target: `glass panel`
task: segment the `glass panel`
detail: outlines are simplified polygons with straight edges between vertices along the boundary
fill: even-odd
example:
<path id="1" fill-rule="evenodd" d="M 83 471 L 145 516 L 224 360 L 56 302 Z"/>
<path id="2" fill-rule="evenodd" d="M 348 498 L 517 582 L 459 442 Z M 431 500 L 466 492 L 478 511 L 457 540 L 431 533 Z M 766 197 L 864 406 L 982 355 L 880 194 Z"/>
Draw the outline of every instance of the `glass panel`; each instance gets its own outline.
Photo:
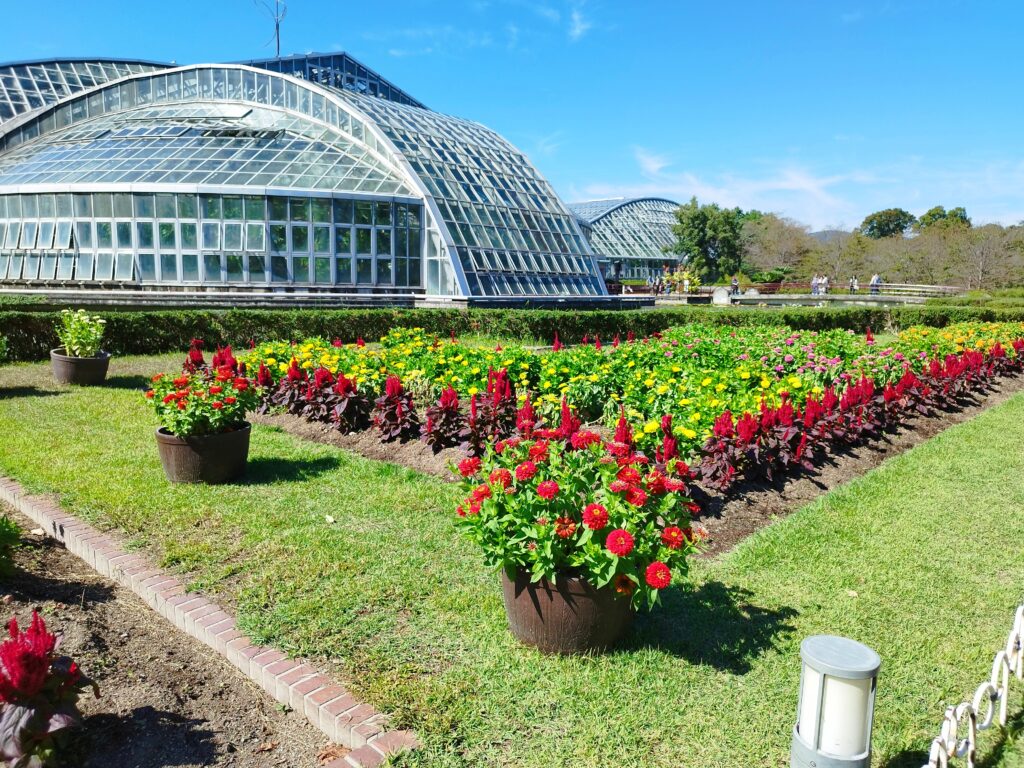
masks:
<path id="1" fill-rule="evenodd" d="M 117 248 L 132 249 L 132 226 L 131 222 L 116 222 Z"/>
<path id="2" fill-rule="evenodd" d="M 309 277 L 310 261 L 309 256 L 297 256 L 292 259 L 293 265 L 293 280 L 296 282 L 309 282 L 310 276 Z"/>
<path id="3" fill-rule="evenodd" d="M 376 205 L 376 219 L 375 223 L 379 225 L 391 225 L 391 204 L 388 202 L 378 202 Z"/>
<path id="4" fill-rule="evenodd" d="M 276 221 L 286 221 L 288 218 L 288 202 L 287 198 L 281 197 L 269 197 L 269 210 L 270 214 L 269 219 Z"/>
<path id="5" fill-rule="evenodd" d="M 153 248 L 153 224 L 150 222 L 136 222 L 136 231 L 138 243 L 137 247 L 141 249 L 146 248 Z"/>
<path id="6" fill-rule="evenodd" d="M 74 198 L 75 216 L 82 218 L 87 218 L 92 216 L 92 207 L 91 196 L 87 194 L 75 194 Z"/>
<path id="7" fill-rule="evenodd" d="M 98 249 L 108 248 L 112 248 L 112 226 L 111 222 L 102 221 L 104 222 L 96 222 L 96 243 Z"/>
<path id="8" fill-rule="evenodd" d="M 244 279 L 244 256 L 240 253 L 230 253 L 226 255 L 227 269 L 227 280 L 230 282 L 242 282 Z"/>
<path id="9" fill-rule="evenodd" d="M 32 249 L 36 247 L 36 243 L 38 231 L 38 223 L 34 221 L 29 221 L 23 223 L 23 228 L 20 240 L 20 249 Z"/>
<path id="10" fill-rule="evenodd" d="M 330 242 L 331 228 L 328 226 L 316 226 L 314 230 L 313 248 L 315 253 L 330 253 Z"/>
<path id="11" fill-rule="evenodd" d="M 249 278 L 250 282 L 266 282 L 266 257 L 261 254 L 249 254 Z"/>
<path id="12" fill-rule="evenodd" d="M 288 251 L 287 238 L 287 225 L 270 225 L 270 251 L 277 253 L 284 253 Z"/>
<path id="13" fill-rule="evenodd" d="M 113 197 L 113 214 L 115 218 L 131 218 L 133 215 L 132 202 L 132 198 L 130 194 L 115 194 Z"/>
<path id="14" fill-rule="evenodd" d="M 22 279 L 33 280 L 37 280 L 40 260 L 40 255 L 27 254 L 24 259 L 24 265 L 22 275 Z"/>
<path id="15" fill-rule="evenodd" d="M 344 256 L 336 259 L 337 278 L 336 279 L 337 283 L 343 283 L 347 284 L 353 282 L 351 273 L 353 260 L 350 256 Z"/>
<path id="16" fill-rule="evenodd" d="M 119 252 L 116 256 L 115 278 L 120 281 L 131 281 L 134 277 L 134 258 L 132 253 Z"/>
<path id="17" fill-rule="evenodd" d="M 175 218 L 176 214 L 176 205 L 174 195 L 164 194 L 156 195 L 156 209 L 158 218 L 171 219 Z"/>
<path id="18" fill-rule="evenodd" d="M 95 279 L 100 280 L 111 280 L 113 276 L 114 258 L 112 253 L 107 252 L 98 254 L 96 260 L 96 266 Z"/>
<path id="19" fill-rule="evenodd" d="M 273 282 L 287 282 L 289 278 L 288 275 L 288 258 L 280 256 L 273 256 L 271 259 L 271 276 Z"/>
<path id="20" fill-rule="evenodd" d="M 351 229 L 347 227 L 343 228 L 339 227 L 335 229 L 335 252 L 339 254 L 351 253 Z"/>
<path id="21" fill-rule="evenodd" d="M 161 275 L 161 280 L 165 282 L 178 282 L 177 256 L 173 253 L 164 253 L 160 255 Z"/>
<path id="22" fill-rule="evenodd" d="M 59 256 L 57 275 L 57 279 L 62 280 L 70 280 L 73 275 L 75 260 L 74 254 L 64 253 Z"/>
<path id="23" fill-rule="evenodd" d="M 177 206 L 179 218 L 188 219 L 193 219 L 197 218 L 197 208 L 196 197 L 193 195 L 177 195 Z"/>
<path id="24" fill-rule="evenodd" d="M 159 243 L 161 249 L 172 250 L 176 248 L 175 224 L 168 222 L 161 222 L 159 225 Z"/>
<path id="25" fill-rule="evenodd" d="M 223 214 L 225 219 L 239 221 L 243 219 L 243 207 L 241 197 L 231 196 L 227 196 L 223 198 Z"/>
<path id="26" fill-rule="evenodd" d="M 317 258 L 314 261 L 315 266 L 314 280 L 316 283 L 331 284 L 331 260 L 328 258 Z"/>
<path id="27" fill-rule="evenodd" d="M 264 198 L 260 197 L 248 196 L 244 200 L 244 207 L 245 219 L 248 221 L 264 221 L 266 214 L 266 207 Z"/>
<path id="28" fill-rule="evenodd" d="M 392 282 L 392 264 L 390 259 L 378 259 L 376 263 L 377 271 L 377 283 L 381 285 L 390 285 Z"/>
<path id="29" fill-rule="evenodd" d="M 72 196 L 69 194 L 58 194 L 56 197 L 56 216 L 59 218 L 70 218 L 72 215 Z"/>
<path id="30" fill-rule="evenodd" d="M 10 258 L 9 254 L 4 253 L 0 253 L 0 281 L 6 277 L 8 268 L 10 263 Z"/>
<path id="31" fill-rule="evenodd" d="M 222 282 L 222 262 L 220 254 L 214 254 L 208 253 L 204 255 L 204 265 L 207 282 Z"/>
<path id="32" fill-rule="evenodd" d="M 224 250 L 242 250 L 242 224 L 238 223 L 224 223 Z"/>
<path id="33" fill-rule="evenodd" d="M 309 253 L 309 227 L 305 225 L 292 225 L 291 230 L 292 239 L 291 248 L 292 252 L 296 252 Z"/>
<path id="34" fill-rule="evenodd" d="M 44 253 L 41 262 L 39 278 L 45 280 L 52 280 L 55 276 L 58 256 L 54 252 Z M 3 267 L 0 267 L 1 272 Z"/>
<path id="35" fill-rule="evenodd" d="M 263 223 L 250 224 L 246 224 L 246 250 L 253 251 L 262 252 L 266 250 L 265 235 L 266 231 Z"/>
<path id="36" fill-rule="evenodd" d="M 330 199 L 319 198 L 315 198 L 311 201 L 312 205 L 312 218 L 314 222 L 321 223 L 330 223 L 332 214 L 332 205 Z"/>
<path id="37" fill-rule="evenodd" d="M 182 270 L 182 277 L 183 281 L 196 282 L 200 281 L 199 270 L 199 259 L 198 254 L 183 254 L 181 258 Z"/>
<path id="38" fill-rule="evenodd" d="M 202 248 L 209 250 L 220 250 L 220 228 L 221 226 L 219 222 L 203 222 L 202 229 Z"/>
<path id="39" fill-rule="evenodd" d="M 156 275 L 155 256 L 151 253 L 140 253 L 138 257 L 139 273 L 140 280 L 145 281 L 156 281 Z"/>
<path id="40" fill-rule="evenodd" d="M 373 204 L 369 202 L 361 201 L 355 203 L 355 223 L 360 224 L 372 224 Z"/>
<path id="41" fill-rule="evenodd" d="M 203 219 L 220 219 L 222 216 L 222 210 L 221 197 L 214 195 L 204 195 L 201 197 L 202 213 Z"/>
<path id="42" fill-rule="evenodd" d="M 93 194 L 94 215 L 98 218 L 107 218 L 112 217 L 112 203 L 110 194 Z"/>
<path id="43" fill-rule="evenodd" d="M 154 218 L 154 200 L 153 195 L 135 195 L 135 216 L 138 218 Z"/>
<path id="44" fill-rule="evenodd" d="M 370 284 L 372 281 L 372 259 L 366 258 L 357 259 L 357 269 L 356 282 L 359 284 Z"/>
<path id="45" fill-rule="evenodd" d="M 372 252 L 372 246 L 371 229 L 360 229 L 356 229 L 356 253 L 362 255 L 370 255 Z"/>
<path id="46" fill-rule="evenodd" d="M 11 256 L 8 274 L 11 279 L 20 279 L 24 258 L 21 254 L 16 254 Z"/>
<path id="47" fill-rule="evenodd" d="M 392 233 L 390 229 L 376 229 L 376 253 L 379 255 L 391 255 L 391 237 Z"/>
<path id="48" fill-rule="evenodd" d="M 351 200 L 334 200 L 334 219 L 335 223 L 352 223 L 352 215 L 353 209 Z"/>
<path id="49" fill-rule="evenodd" d="M 197 225 L 194 223 L 183 223 L 180 225 L 181 241 L 181 248 L 189 250 L 198 248 L 197 241 Z"/>
<path id="50" fill-rule="evenodd" d="M 21 222 L 11 222 L 7 234 L 5 247 L 8 249 L 13 249 L 17 247 L 20 235 L 21 226 Z"/>
<path id="51" fill-rule="evenodd" d="M 308 221 L 309 217 L 309 200 L 305 198 L 290 198 L 290 217 L 292 221 Z"/>

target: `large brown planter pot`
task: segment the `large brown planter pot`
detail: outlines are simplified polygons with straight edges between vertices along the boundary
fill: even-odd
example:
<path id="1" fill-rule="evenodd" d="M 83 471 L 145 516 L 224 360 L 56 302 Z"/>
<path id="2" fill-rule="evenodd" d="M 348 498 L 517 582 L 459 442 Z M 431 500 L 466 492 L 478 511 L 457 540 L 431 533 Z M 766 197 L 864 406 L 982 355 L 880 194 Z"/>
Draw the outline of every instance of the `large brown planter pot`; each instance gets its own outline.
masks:
<path id="1" fill-rule="evenodd" d="M 52 373 L 54 378 L 58 383 L 88 386 L 102 384 L 106 377 L 109 365 L 110 357 L 109 353 L 101 351 L 97 357 L 77 357 L 64 354 L 64 348 L 57 348 L 50 351 Z"/>
<path id="2" fill-rule="evenodd" d="M 175 483 L 224 483 L 238 478 L 245 472 L 248 455 L 251 427 L 248 422 L 243 427 L 229 432 L 183 438 L 172 435 L 162 427 L 156 431 L 156 439 L 163 468 L 168 481 Z"/>
<path id="3" fill-rule="evenodd" d="M 554 585 L 546 579 L 531 584 L 529 573 L 519 572 L 513 580 L 502 570 L 503 596 L 511 632 L 517 639 L 546 653 L 577 654 L 604 650 L 614 645 L 631 628 L 633 613 L 629 598 L 616 593 L 612 587 L 596 588 L 580 577 L 560 575 Z"/>

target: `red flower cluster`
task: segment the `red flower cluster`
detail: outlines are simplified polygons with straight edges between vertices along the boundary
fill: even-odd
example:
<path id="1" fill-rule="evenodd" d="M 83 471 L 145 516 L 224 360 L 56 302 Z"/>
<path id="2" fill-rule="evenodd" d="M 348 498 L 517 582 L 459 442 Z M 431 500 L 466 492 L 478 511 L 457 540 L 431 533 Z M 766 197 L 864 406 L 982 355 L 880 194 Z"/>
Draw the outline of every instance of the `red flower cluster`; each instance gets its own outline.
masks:
<path id="1" fill-rule="evenodd" d="M 8 623 L 9 638 L 0 644 L 0 703 L 15 703 L 32 698 L 40 692 L 47 679 L 56 646 L 56 636 L 47 631 L 45 624 L 37 612 L 33 612 L 31 626 L 22 633 L 15 618 Z"/>

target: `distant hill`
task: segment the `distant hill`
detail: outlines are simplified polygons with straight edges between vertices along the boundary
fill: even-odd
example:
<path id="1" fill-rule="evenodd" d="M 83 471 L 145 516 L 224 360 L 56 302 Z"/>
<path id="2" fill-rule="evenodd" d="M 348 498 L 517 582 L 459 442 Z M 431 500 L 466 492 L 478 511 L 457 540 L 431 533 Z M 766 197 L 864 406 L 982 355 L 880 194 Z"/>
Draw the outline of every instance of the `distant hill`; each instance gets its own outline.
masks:
<path id="1" fill-rule="evenodd" d="M 810 232 L 809 235 L 820 242 L 826 244 L 843 236 L 851 234 L 847 231 L 843 230 L 830 229 L 814 232 Z"/>

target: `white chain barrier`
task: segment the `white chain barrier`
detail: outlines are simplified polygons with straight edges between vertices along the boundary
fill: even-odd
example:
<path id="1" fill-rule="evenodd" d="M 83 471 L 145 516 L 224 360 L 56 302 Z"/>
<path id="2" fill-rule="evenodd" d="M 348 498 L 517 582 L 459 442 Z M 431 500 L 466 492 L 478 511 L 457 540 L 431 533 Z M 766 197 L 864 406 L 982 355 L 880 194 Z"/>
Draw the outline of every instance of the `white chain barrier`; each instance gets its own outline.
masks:
<path id="1" fill-rule="evenodd" d="M 972 701 L 948 707 L 945 712 L 940 734 L 931 744 L 928 761 L 923 768 L 947 768 L 952 758 L 966 758 L 966 768 L 975 768 L 977 733 L 991 728 L 996 720 L 1001 727 L 1007 725 L 1008 693 L 1010 674 L 1015 675 L 1019 679 L 1024 679 L 1024 604 L 1016 609 L 1013 627 L 1008 636 L 1005 647 L 996 654 L 992 667 L 990 680 L 977 688 Z M 967 732 L 961 737 L 961 729 Z"/>

